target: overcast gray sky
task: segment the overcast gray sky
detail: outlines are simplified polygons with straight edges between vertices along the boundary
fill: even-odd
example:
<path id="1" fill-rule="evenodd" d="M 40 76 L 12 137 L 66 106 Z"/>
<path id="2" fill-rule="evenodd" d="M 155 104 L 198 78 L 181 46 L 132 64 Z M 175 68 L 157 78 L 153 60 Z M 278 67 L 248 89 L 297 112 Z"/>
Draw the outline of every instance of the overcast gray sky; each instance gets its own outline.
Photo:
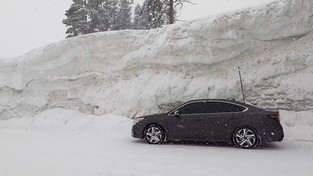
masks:
<path id="1" fill-rule="evenodd" d="M 54 42 L 61 40 L 65 38 L 65 27 L 62 23 L 62 21 L 65 17 L 65 10 L 69 8 L 69 7 L 73 0 L 0 0 L 0 58 L 17 56 L 25 53 L 32 49 Z M 185 4 L 178 16 L 179 20 L 190 20 L 205 17 L 210 15 L 234 10 L 262 4 L 270 2 L 275 0 L 190 0 L 197 5 Z M 137 3 L 141 3 L 145 0 L 133 0 Z"/>

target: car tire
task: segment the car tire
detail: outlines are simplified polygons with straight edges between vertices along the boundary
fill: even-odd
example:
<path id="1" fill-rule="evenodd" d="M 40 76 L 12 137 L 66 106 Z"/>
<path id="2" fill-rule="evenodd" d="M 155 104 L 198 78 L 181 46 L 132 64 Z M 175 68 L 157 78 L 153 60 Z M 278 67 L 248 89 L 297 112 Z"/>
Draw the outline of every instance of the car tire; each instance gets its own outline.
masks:
<path id="1" fill-rule="evenodd" d="M 253 128 L 246 126 L 244 127 L 240 127 L 235 130 L 232 135 L 232 140 L 235 146 L 239 148 L 246 149 L 251 149 L 256 147 L 260 145 L 260 142 L 261 140 L 256 131 Z"/>
<path id="2" fill-rule="evenodd" d="M 159 144 L 163 143 L 165 139 L 165 135 L 164 131 L 159 125 L 153 124 L 151 125 L 150 125 L 145 129 L 144 133 L 145 141 L 146 139 L 147 143 L 152 144 Z"/>

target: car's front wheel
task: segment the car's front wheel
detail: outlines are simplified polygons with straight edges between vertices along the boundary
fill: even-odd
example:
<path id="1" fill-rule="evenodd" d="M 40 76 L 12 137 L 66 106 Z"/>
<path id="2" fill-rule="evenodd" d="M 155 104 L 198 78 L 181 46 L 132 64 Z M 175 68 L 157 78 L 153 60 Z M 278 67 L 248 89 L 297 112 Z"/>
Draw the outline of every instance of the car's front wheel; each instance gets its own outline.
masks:
<path id="1" fill-rule="evenodd" d="M 259 139 L 257 135 L 257 132 L 253 129 L 249 127 L 243 127 L 236 129 L 233 134 L 232 138 L 233 142 L 236 146 L 236 147 L 245 149 L 249 149 L 254 148 L 257 146 L 258 146 L 260 140 Z"/>
<path id="2" fill-rule="evenodd" d="M 145 133 L 144 131 L 146 141 L 150 144 L 160 144 L 164 141 L 165 137 L 165 133 L 164 132 L 160 126 L 156 125 L 153 124 L 153 125 L 148 126 L 145 131 Z"/>

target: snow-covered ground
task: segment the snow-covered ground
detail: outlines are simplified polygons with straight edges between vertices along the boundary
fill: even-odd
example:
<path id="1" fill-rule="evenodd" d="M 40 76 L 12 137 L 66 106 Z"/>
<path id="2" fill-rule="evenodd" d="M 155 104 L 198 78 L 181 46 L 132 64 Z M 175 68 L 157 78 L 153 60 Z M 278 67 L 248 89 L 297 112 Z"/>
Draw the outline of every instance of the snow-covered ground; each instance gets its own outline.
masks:
<path id="1" fill-rule="evenodd" d="M 0 121 L 0 137 L 1 141 L 0 150 L 0 175 L 7 176 L 17 176 L 21 175 L 34 176 L 67 176 L 71 175 L 76 176 L 143 176 L 170 175 L 188 176 L 192 175 L 221 176 L 237 175 L 274 176 L 311 176 L 313 172 L 313 112 L 293 112 L 281 111 L 282 121 L 286 136 L 284 141 L 280 143 L 274 143 L 265 145 L 261 148 L 253 150 L 242 150 L 229 145 L 209 144 L 180 143 L 157 145 L 150 145 L 138 139 L 133 139 L 130 135 L 132 121 L 126 117 L 111 115 L 96 116 L 83 114 L 74 110 L 50 109 L 31 118 L 10 119 L 5 121 Z"/>

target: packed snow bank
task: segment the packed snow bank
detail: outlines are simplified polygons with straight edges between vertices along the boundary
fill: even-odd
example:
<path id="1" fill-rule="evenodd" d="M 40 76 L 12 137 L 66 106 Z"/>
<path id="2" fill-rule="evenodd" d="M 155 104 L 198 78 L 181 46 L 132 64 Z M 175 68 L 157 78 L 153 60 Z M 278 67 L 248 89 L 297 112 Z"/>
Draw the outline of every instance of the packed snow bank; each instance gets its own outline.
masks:
<path id="1" fill-rule="evenodd" d="M 33 117 L 15 118 L 0 121 L 0 131 L 11 130 L 25 130 L 32 129 L 30 130 L 49 131 L 65 131 L 82 133 L 85 132 L 101 133 L 105 134 L 109 131 L 112 133 L 121 133 L 125 132 L 130 133 L 130 128 L 132 123 L 131 119 L 125 117 L 112 114 L 102 115 L 103 116 L 87 115 L 82 113 L 74 110 L 67 110 L 58 108 L 56 109 L 50 109 L 43 112 Z"/>
<path id="2" fill-rule="evenodd" d="M 59 107 L 78 110 L 88 114 L 104 114 L 113 113 L 132 117 L 137 115 L 160 112 L 171 107 L 176 103 L 196 98 L 232 98 L 241 99 L 238 77 L 237 66 L 241 66 L 248 100 L 253 104 L 266 108 L 278 108 L 296 110 L 313 110 L 313 85 L 310 80 L 313 76 L 313 11 L 313 4 L 311 0 L 282 0 L 260 7 L 223 15 L 167 26 L 163 28 L 147 31 L 120 31 L 100 33 L 82 36 L 62 41 L 34 50 L 23 56 L 8 60 L 0 60 L 0 119 L 7 119 L 13 117 L 20 117 L 26 114 L 32 116 L 46 109 Z"/>
<path id="3" fill-rule="evenodd" d="M 282 123 L 284 127 L 285 131 L 285 137 L 296 141 L 302 141 L 313 142 L 313 112 L 295 112 L 281 111 L 280 114 L 282 118 Z"/>

